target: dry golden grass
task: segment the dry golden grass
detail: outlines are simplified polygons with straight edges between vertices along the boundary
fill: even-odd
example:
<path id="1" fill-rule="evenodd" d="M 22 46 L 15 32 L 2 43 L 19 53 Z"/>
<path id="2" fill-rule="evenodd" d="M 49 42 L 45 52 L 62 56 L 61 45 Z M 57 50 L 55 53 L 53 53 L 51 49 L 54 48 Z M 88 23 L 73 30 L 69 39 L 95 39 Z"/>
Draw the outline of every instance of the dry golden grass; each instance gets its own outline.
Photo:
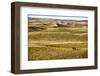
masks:
<path id="1" fill-rule="evenodd" d="M 71 59 L 75 58 L 73 59 L 80 58 L 86 58 L 87 56 L 87 48 L 78 48 L 75 50 L 74 50 L 71 48 L 63 48 L 49 47 L 29 47 L 29 54 L 28 52 L 29 56 L 29 60 L 45 60 L 58 59 Z"/>
<path id="2" fill-rule="evenodd" d="M 85 58 L 89 57 L 86 55 L 88 55 L 87 44 L 88 46 L 87 41 L 87 27 L 79 28 L 81 27 L 74 28 L 70 28 L 72 27 L 68 28 L 67 27 L 61 28 L 51 28 L 51 27 L 44 30 L 31 32 L 28 33 L 28 60 L 44 60 L 59 59 L 72 59 L 81 58 Z"/>

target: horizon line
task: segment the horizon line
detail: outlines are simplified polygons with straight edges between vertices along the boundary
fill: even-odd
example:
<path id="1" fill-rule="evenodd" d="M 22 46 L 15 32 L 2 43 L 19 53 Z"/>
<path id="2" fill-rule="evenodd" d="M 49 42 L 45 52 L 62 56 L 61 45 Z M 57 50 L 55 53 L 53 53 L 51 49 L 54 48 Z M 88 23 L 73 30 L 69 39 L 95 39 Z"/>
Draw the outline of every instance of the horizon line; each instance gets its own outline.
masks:
<path id="1" fill-rule="evenodd" d="M 64 19 L 71 20 L 88 20 L 88 17 L 84 16 L 67 16 L 55 15 L 38 15 L 34 14 L 30 14 L 29 13 L 28 18 L 35 18 L 48 19 L 55 19 L 66 20 Z"/>

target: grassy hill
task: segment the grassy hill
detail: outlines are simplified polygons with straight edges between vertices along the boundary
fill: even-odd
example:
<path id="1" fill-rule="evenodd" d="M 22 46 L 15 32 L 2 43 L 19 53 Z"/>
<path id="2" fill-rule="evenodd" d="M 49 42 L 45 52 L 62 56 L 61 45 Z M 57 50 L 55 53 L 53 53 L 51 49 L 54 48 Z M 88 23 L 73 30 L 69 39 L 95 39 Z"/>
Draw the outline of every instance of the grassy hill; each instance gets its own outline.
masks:
<path id="1" fill-rule="evenodd" d="M 29 31 L 31 26 L 32 27 L 31 31 L 28 32 L 28 60 L 46 60 L 63 59 L 72 59 L 87 58 L 88 52 L 87 45 L 88 47 L 87 39 L 88 41 L 87 33 L 88 29 L 87 31 L 87 27 L 86 25 L 79 27 L 55 27 L 55 23 L 58 21 L 55 20 L 30 20 L 29 23 L 29 28 L 28 26 Z M 38 28 L 33 28 L 36 27 Z"/>

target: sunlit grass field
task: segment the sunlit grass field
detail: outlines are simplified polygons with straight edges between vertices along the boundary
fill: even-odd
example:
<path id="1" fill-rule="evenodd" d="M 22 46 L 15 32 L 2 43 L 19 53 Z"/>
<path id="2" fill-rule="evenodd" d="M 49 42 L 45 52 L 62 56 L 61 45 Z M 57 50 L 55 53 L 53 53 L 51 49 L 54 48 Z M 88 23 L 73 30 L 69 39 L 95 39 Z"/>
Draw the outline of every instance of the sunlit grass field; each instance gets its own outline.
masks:
<path id="1" fill-rule="evenodd" d="M 55 27 L 57 28 L 52 27 L 48 27 L 47 29 L 39 31 L 28 32 L 28 60 L 46 60 L 61 59 L 72 59 L 87 58 L 88 56 L 88 47 L 87 49 L 88 45 L 87 40 L 88 40 L 87 33 L 88 29 L 87 31 L 87 26 L 82 26 L 84 27 Z"/>

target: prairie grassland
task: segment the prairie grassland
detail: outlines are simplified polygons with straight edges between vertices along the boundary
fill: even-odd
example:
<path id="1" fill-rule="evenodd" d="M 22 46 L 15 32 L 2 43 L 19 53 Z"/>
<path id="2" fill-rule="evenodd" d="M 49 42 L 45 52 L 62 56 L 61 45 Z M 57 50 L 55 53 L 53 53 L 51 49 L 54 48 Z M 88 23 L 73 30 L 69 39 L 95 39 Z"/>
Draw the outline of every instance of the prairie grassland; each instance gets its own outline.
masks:
<path id="1" fill-rule="evenodd" d="M 70 27 L 71 28 L 64 27 L 56 28 L 50 27 L 44 30 L 31 32 L 28 32 L 28 60 L 45 60 L 60 59 L 70 59 L 83 58 L 87 58 L 88 52 L 87 45 L 88 47 L 87 38 L 88 40 L 87 35 L 87 27 L 74 27 L 76 28 Z"/>

